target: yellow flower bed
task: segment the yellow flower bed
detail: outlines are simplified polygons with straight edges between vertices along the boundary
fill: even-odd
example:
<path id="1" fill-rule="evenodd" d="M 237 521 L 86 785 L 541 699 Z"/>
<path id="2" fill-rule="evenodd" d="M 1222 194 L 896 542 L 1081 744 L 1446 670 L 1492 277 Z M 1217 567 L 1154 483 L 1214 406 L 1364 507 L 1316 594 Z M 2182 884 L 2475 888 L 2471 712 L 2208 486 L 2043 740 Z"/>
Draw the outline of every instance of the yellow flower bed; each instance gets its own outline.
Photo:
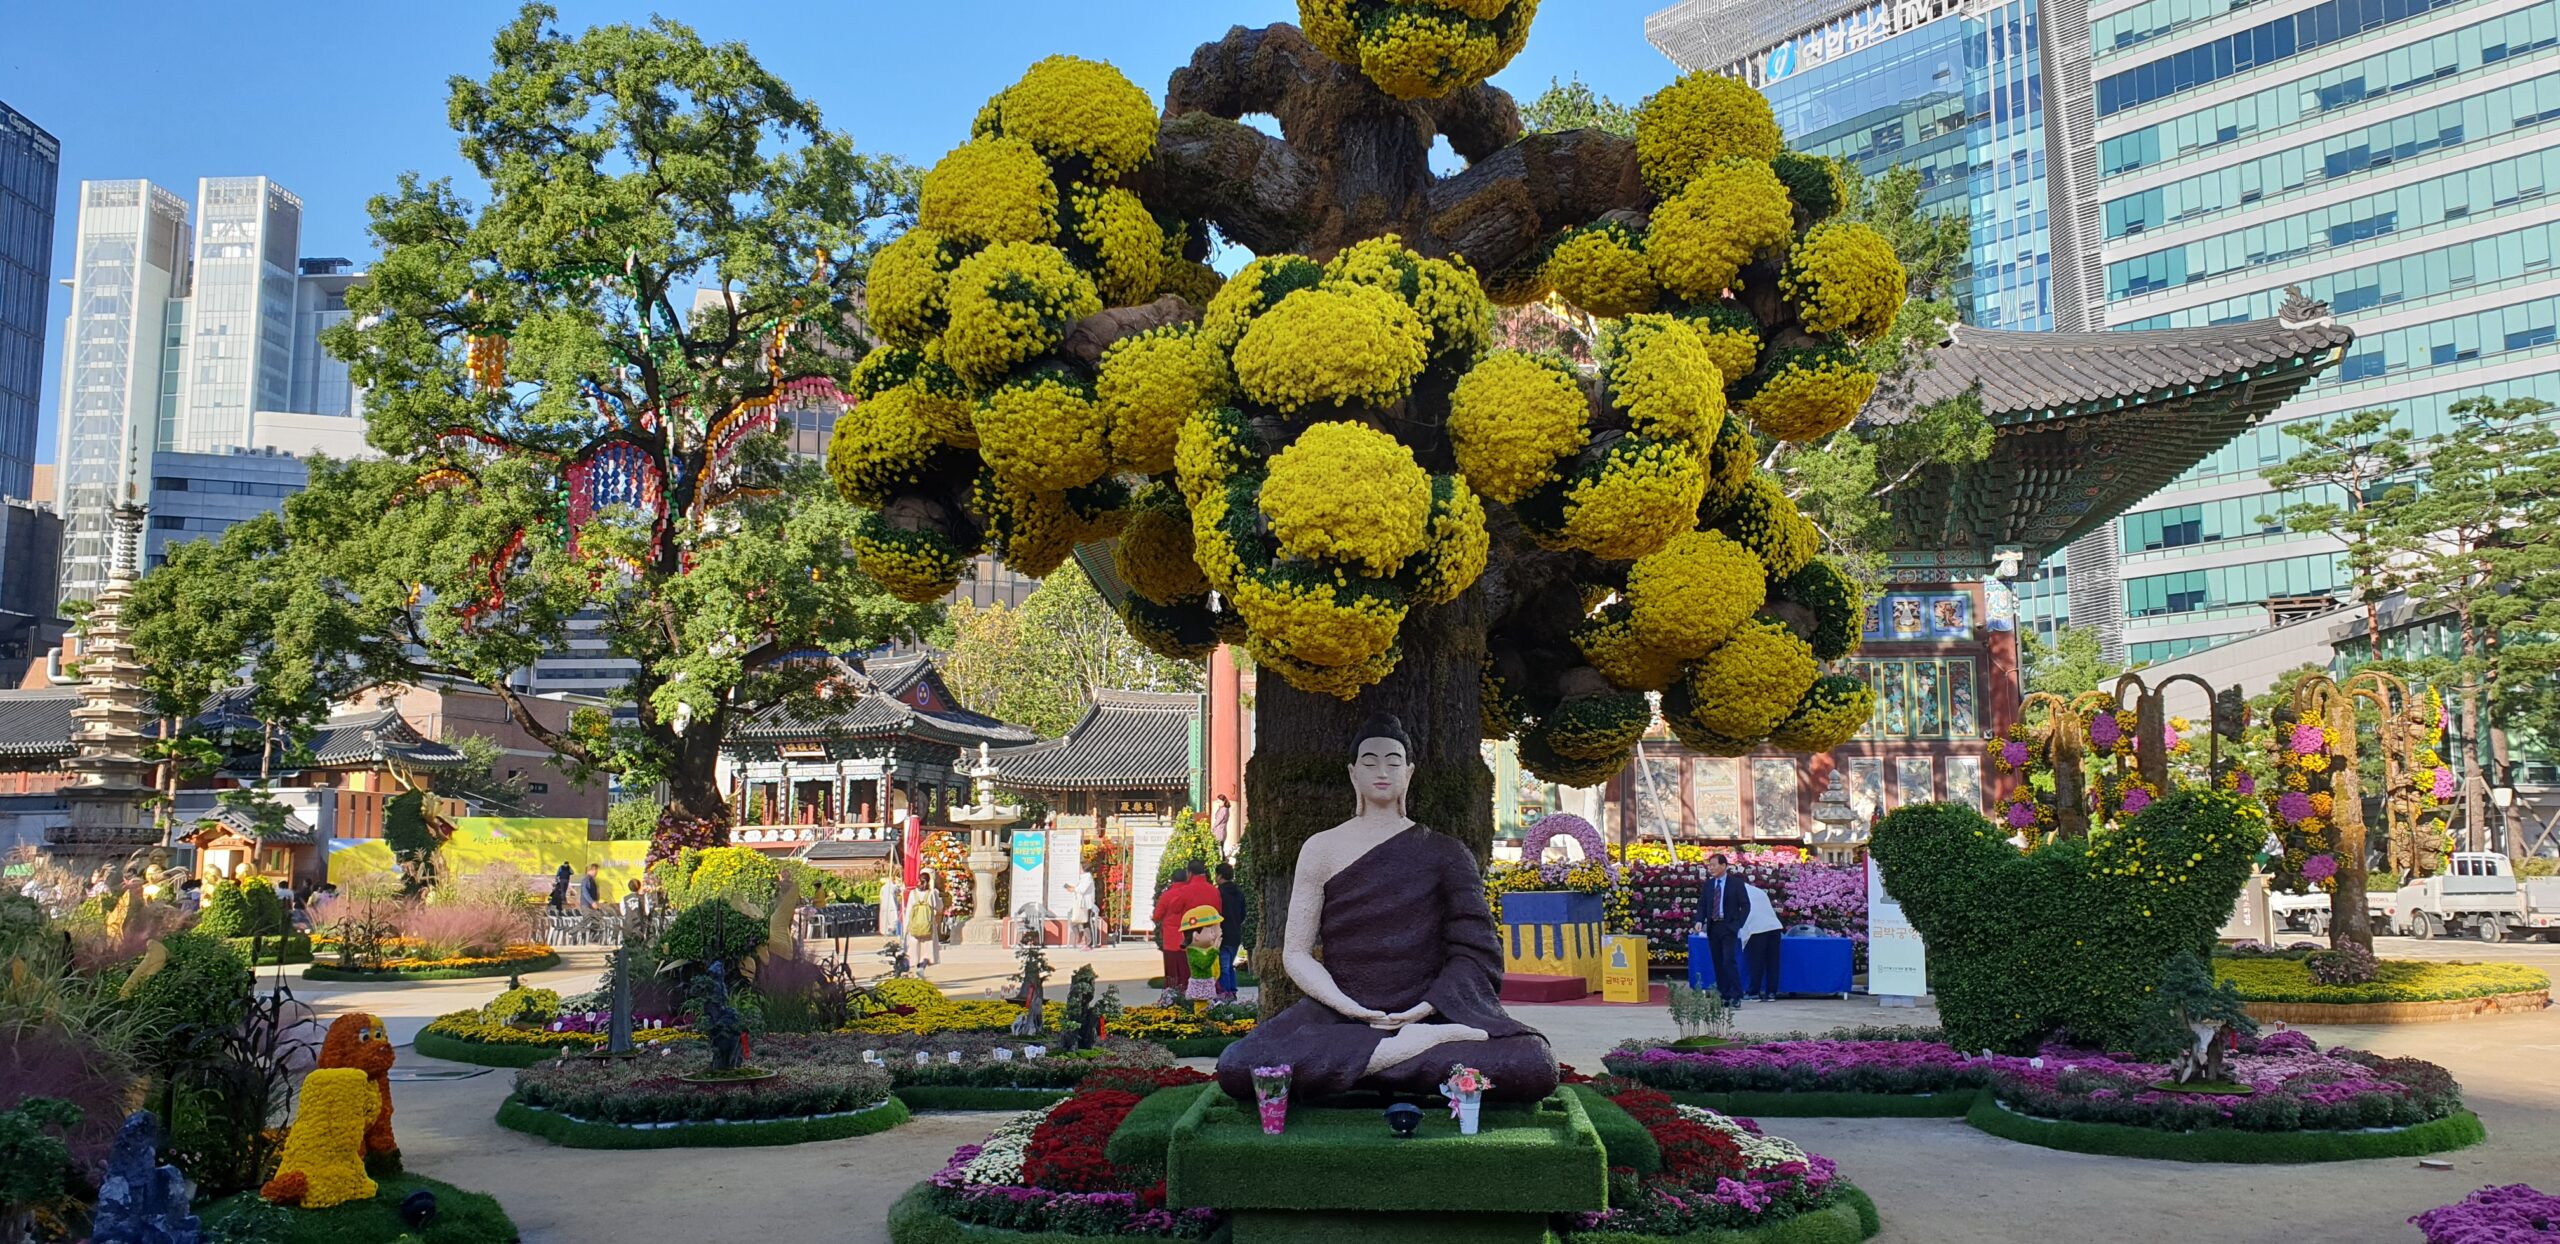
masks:
<path id="1" fill-rule="evenodd" d="M 2376 979 L 2363 985 L 2327 986 L 2312 979 L 2304 962 L 2298 959 L 2268 958 L 2217 958 L 2213 966 L 2218 980 L 2231 982 L 2246 1000 L 2283 1003 L 2328 1003 L 2347 1004 L 2432 1001 L 2485 997 L 2549 989 L 2551 980 L 2546 972 L 2518 964 L 2385 960 L 2379 963 Z"/>
<path id="2" fill-rule="evenodd" d="M 483 1011 L 475 1009 L 447 1013 L 432 1021 L 424 1030 L 452 1039 L 494 1045 L 530 1048 L 586 1049 L 602 1046 L 608 1037 L 603 1033 L 551 1031 L 546 1028 L 522 1028 L 489 1018 Z M 632 1041 L 642 1044 L 681 1039 L 696 1035 L 687 1028 L 634 1028 Z"/>
<path id="3" fill-rule="evenodd" d="M 1223 1019 L 1210 1016 L 1205 1003 L 1173 1006 L 1135 1006 L 1126 1008 L 1109 1025 L 1110 1036 L 1162 1042 L 1220 1036 L 1241 1036 L 1252 1032 L 1256 1021 L 1249 1017 Z"/>
<path id="4" fill-rule="evenodd" d="M 1471 363 L 1491 342 L 1491 306 L 1472 270 L 1461 261 L 1426 258 L 1404 246 L 1397 235 L 1389 234 L 1352 244 L 1324 267 L 1327 287 L 1366 286 L 1382 290 L 1411 306 L 1428 335 L 1427 355 L 1434 362 Z"/>
<path id="5" fill-rule="evenodd" d="M 1784 137 L 1765 96 L 1739 79 L 1701 71 L 1684 76 L 1649 98 L 1637 112 L 1635 141 L 1640 171 L 1648 184 L 1665 197 L 1676 194 L 1722 159 L 1739 158 L 1766 163 L 1780 154 Z"/>
<path id="6" fill-rule="evenodd" d="M 919 1005 L 909 1014 L 881 1013 L 854 1020 L 839 1031 L 855 1033 L 925 1035 L 947 1032 L 1005 1032 L 1023 1013 L 1023 1006 L 1003 1000 L 952 1000 L 939 998 Z M 1063 1022 L 1064 1002 L 1048 1002 L 1042 1013 L 1049 1030 L 1055 1032 Z"/>
<path id="7" fill-rule="evenodd" d="M 391 972 L 494 969 L 546 959 L 556 952 L 546 944 L 512 943 L 496 956 L 413 957 L 420 943 L 408 938 L 394 937 L 382 942 L 385 953 L 382 971 Z M 335 970 L 339 944 L 335 938 L 319 937 L 314 939 L 314 964 Z"/>

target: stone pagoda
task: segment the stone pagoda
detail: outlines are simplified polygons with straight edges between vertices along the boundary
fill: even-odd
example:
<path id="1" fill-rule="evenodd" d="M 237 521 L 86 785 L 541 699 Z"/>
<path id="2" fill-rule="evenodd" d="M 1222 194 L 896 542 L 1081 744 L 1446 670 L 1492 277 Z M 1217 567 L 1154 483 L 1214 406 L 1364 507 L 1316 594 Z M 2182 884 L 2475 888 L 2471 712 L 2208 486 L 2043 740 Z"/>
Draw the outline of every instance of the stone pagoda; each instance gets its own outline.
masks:
<path id="1" fill-rule="evenodd" d="M 163 845 L 162 831 L 149 814 L 155 764 L 144 756 L 152 716 L 122 611 L 133 594 L 142 535 L 143 510 L 127 505 L 116 513 L 112 569 L 83 628 L 77 654 L 82 703 L 72 711 L 74 755 L 62 764 L 72 776 L 59 792 L 66 805 L 66 822 L 45 830 L 46 852 L 56 856 L 126 856 Z"/>

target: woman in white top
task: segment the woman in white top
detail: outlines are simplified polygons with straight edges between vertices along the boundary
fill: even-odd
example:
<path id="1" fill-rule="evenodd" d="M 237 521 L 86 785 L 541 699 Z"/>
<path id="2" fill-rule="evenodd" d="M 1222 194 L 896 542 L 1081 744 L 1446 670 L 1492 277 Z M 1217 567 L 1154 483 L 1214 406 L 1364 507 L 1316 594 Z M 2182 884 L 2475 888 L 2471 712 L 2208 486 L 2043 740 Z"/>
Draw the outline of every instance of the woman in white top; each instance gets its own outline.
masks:
<path id="1" fill-rule="evenodd" d="M 1738 933 L 1744 940 L 1744 992 L 1751 998 L 1774 1002 L 1778 999 L 1781 924 L 1769 895 L 1759 885 L 1746 883 L 1745 888 L 1749 903 L 1748 914 Z"/>

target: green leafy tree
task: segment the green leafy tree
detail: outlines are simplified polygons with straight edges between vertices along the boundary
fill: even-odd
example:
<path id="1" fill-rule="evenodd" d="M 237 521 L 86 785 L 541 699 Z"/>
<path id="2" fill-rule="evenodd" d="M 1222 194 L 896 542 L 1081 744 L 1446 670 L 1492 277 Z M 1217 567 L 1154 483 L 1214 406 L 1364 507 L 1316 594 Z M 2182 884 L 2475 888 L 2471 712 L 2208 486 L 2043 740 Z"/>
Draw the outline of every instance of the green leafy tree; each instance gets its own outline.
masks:
<path id="1" fill-rule="evenodd" d="M 2380 635 L 2381 568 L 2391 550 L 2375 538 L 2377 525 L 2391 506 L 2408 498 L 2408 486 L 2395 483 L 2407 477 L 2415 460 L 2410 430 L 2395 423 L 2397 411 L 2371 408 L 2326 421 L 2308 420 L 2283 425 L 2284 433 L 2300 445 L 2289 458 L 2264 473 L 2266 484 L 2282 493 L 2298 493 L 2311 498 L 2282 506 L 2271 517 L 2292 531 L 2326 531 L 2347 545 L 2347 561 L 2366 609 L 2368 642 Z"/>
<path id="2" fill-rule="evenodd" d="M 1519 108 L 1522 127 L 1528 133 L 1550 133 L 1578 129 L 1597 129 L 1629 140 L 1635 136 L 1636 111 L 1596 92 L 1577 76 L 1569 84 L 1552 78 L 1548 89 Z"/>
<path id="3" fill-rule="evenodd" d="M 2022 651 L 2021 660 L 2026 690 L 2029 694 L 2044 692 L 2068 697 L 2110 685 L 2125 668 L 2103 659 L 2100 635 L 2094 629 L 2059 626 L 2050 640 L 2033 628 L 2021 628 Z"/>
<path id="4" fill-rule="evenodd" d="M 1048 577 L 1017 610 L 998 606 L 955 613 L 942 669 L 954 694 L 975 709 L 1053 737 L 1064 734 L 1080 718 L 1097 690 L 1198 691 L 1204 684 L 1201 664 L 1162 657 L 1134 639 L 1079 565 L 1070 563 Z"/>
<path id="5" fill-rule="evenodd" d="M 627 797 L 613 801 L 607 811 L 607 839 L 614 841 L 645 841 L 653 835 L 662 807 L 655 799 Z"/>
<path id="6" fill-rule="evenodd" d="M 309 489 L 272 517 L 187 550 L 144 581 L 136 636 L 159 689 L 207 685 L 249 662 L 277 716 L 309 720 L 340 690 L 451 673 L 491 689 L 519 726 L 563 757 L 577 780 L 602 771 L 668 789 L 670 818 L 724 828 L 727 814 L 713 774 L 722 733 L 734 718 L 813 695 L 824 671 L 790 653 L 859 650 L 912 633 L 930 611 L 892 601 L 852 564 L 860 515 L 769 433 L 778 401 L 830 401 L 862 350 L 858 293 L 873 235 L 909 214 L 916 178 L 898 161 L 866 156 L 738 44 L 711 44 L 673 21 L 560 34 L 551 8 L 531 4 L 495 38 L 490 75 L 452 80 L 448 113 L 484 194 L 475 205 L 449 182 L 410 175 L 369 207 L 382 255 L 325 341 L 368 394 L 369 440 L 387 459 L 347 464 L 314 460 Z M 507 677 L 565 642 L 573 615 L 599 615 L 606 649 L 637 664 L 628 721 L 583 711 L 563 730 L 537 719 Z M 690 316 L 679 302 L 706 290 Z"/>
<path id="7" fill-rule="evenodd" d="M 2560 571 L 2560 433 L 2539 420 L 2550 405 L 2535 399 L 2468 399 L 2449 408 L 2455 422 L 2446 435 L 2424 446 L 2424 486 L 2379 508 L 2371 538 L 2385 550 L 2373 575 L 2374 587 L 2404 593 L 2421 614 L 2448 618 L 2457 642 L 2450 652 L 2415 658 L 2410 666 L 2438 686 L 2453 688 L 2460 700 L 2460 761 L 2464 777 L 2469 849 L 2485 849 L 2487 832 L 2482 804 L 2483 723 L 2498 716 L 2497 688 L 2513 676 L 2504 668 L 2502 640 L 2510 631 L 2541 646 L 2560 621 L 2547 580 Z"/>

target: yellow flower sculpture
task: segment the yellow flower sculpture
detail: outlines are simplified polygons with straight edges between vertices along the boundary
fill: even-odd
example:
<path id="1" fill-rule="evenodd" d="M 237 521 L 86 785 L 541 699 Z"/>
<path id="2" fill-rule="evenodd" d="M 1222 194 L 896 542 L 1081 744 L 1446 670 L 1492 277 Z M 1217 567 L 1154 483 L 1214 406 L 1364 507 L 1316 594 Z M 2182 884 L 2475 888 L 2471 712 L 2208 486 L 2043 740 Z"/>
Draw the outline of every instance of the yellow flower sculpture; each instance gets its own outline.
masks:
<path id="1" fill-rule="evenodd" d="M 1162 227 L 1135 194 L 1117 187 L 1094 187 L 1078 185 L 1068 197 L 1071 237 L 1093 258 L 1092 267 L 1103 302 L 1114 307 L 1146 302 L 1160 281 L 1165 239 Z"/>
<path id="2" fill-rule="evenodd" d="M 1757 370 L 1763 343 L 1760 328 L 1747 312 L 1723 303 L 1710 303 L 1684 310 L 1681 315 L 1705 345 L 1710 359 L 1730 385 Z"/>
<path id="3" fill-rule="evenodd" d="M 1442 98 L 1497 73 L 1523 47 L 1539 0 L 1299 0 L 1300 25 L 1319 49 L 1335 61 L 1356 69 L 1387 94 L 1400 99 Z"/>
<path id="4" fill-rule="evenodd" d="M 1481 500 L 1459 478 L 1444 475 L 1432 477 L 1432 504 L 1426 560 L 1414 593 L 1419 604 L 1441 604 L 1456 599 L 1482 575 L 1490 555 L 1490 537 Z"/>
<path id="5" fill-rule="evenodd" d="M 1808 646 L 1784 625 L 1772 620 L 1757 620 L 1740 627 L 1729 640 L 1691 668 L 1685 682 L 1695 706 L 1690 716 L 1705 730 L 1734 739 L 1761 738 L 1792 713 L 1818 677 L 1818 667 Z"/>
<path id="6" fill-rule="evenodd" d="M 1652 708 L 1646 696 L 1636 691 L 1565 699 L 1539 727 L 1547 746 L 1563 759 L 1590 762 L 1623 760 L 1652 722 Z"/>
<path id="7" fill-rule="evenodd" d="M 1818 659 L 1827 662 L 1841 659 L 1859 648 L 1863 608 L 1863 591 L 1843 570 L 1827 560 L 1815 559 L 1793 575 L 1772 583 L 1770 597 L 1795 604 L 1813 615 L 1815 622 L 1808 641 Z"/>
<path id="8" fill-rule="evenodd" d="M 1144 92 L 1110 64 L 1056 54 L 1034 64 L 1016 85 L 994 97 L 979 115 L 974 132 L 980 136 L 999 135 L 1023 140 L 1052 161 L 1082 160 L 1096 179 L 1112 180 L 1133 171 L 1153 154 L 1158 128 L 1157 111 Z"/>
<path id="9" fill-rule="evenodd" d="M 981 473 L 975 483 L 973 506 L 986 526 L 990 548 L 1006 563 L 1023 574 L 1039 577 L 1054 572 L 1088 533 L 1088 524 L 1069 508 L 1064 492 L 1043 492 L 1016 486 L 991 470 Z"/>
<path id="10" fill-rule="evenodd" d="M 1652 310 L 1661 293 L 1638 236 L 1621 224 L 1611 222 L 1569 231 L 1546 262 L 1545 279 L 1565 301 L 1592 315 L 1608 319 Z"/>
<path id="11" fill-rule="evenodd" d="M 1186 419 L 1178 435 L 1175 454 L 1176 479 L 1187 503 L 1196 510 L 1206 503 L 1208 492 L 1220 489 L 1239 472 L 1259 463 L 1260 445 L 1247 428 L 1239 411 L 1221 406 L 1196 410 Z"/>
<path id="12" fill-rule="evenodd" d="M 1628 573 L 1627 593 L 1635 639 L 1681 663 L 1706 655 L 1761 608 L 1766 598 L 1766 572 L 1758 557 L 1738 543 L 1713 531 L 1682 533 L 1658 551 L 1637 559 Z"/>
<path id="13" fill-rule="evenodd" d="M 896 529 L 876 512 L 863 511 L 857 523 L 852 545 L 860 570 L 904 602 L 925 603 L 941 599 L 956 587 L 967 570 L 966 553 L 939 531 Z"/>
<path id="14" fill-rule="evenodd" d="M 1418 316 L 1403 300 L 1373 286 L 1349 285 L 1296 291 L 1251 323 L 1234 350 L 1233 365 L 1239 388 L 1251 399 L 1286 412 L 1316 405 L 1390 404 L 1405 396 L 1426 363 L 1427 335 Z"/>
<path id="15" fill-rule="evenodd" d="M 1624 690 L 1658 690 L 1670 685 L 1677 676 L 1683 659 L 1661 646 L 1642 639 L 1636 630 L 1629 603 L 1622 601 L 1607 606 L 1575 625 L 1570 635 L 1584 659 L 1614 685 Z"/>
<path id="16" fill-rule="evenodd" d="M 1699 456 L 1687 443 L 1627 436 L 1612 444 L 1597 469 L 1579 474 L 1565 486 L 1561 503 L 1561 520 L 1549 538 L 1563 547 L 1578 549 L 1608 560 L 1635 559 L 1658 549 L 1692 524 L 1707 483 Z"/>
<path id="17" fill-rule="evenodd" d="M 956 260 L 944 239 L 933 231 L 919 226 L 891 242 L 874 256 L 866 279 L 865 294 L 870 323 L 884 338 L 897 345 L 919 347 L 942 331 L 946 315 L 946 284 Z"/>
<path id="18" fill-rule="evenodd" d="M 831 434 L 826 466 L 841 494 L 856 504 L 877 508 L 904 483 L 915 481 L 938 444 L 931 430 L 916 412 L 923 392 L 912 386 L 900 386 L 876 397 L 841 415 Z"/>
<path id="19" fill-rule="evenodd" d="M 1589 402 L 1573 370 L 1560 359 L 1506 352 L 1489 356 L 1462 377 L 1452 395 L 1449 434 L 1457 463 L 1470 486 L 1491 500 L 1507 504 L 1556 478 L 1557 464 L 1582 450 L 1588 441 Z"/>
<path id="20" fill-rule="evenodd" d="M 1461 263 L 1423 257 L 1403 245 L 1393 234 L 1358 242 L 1344 249 L 1324 268 L 1327 286 L 1362 285 L 1385 291 L 1412 307 L 1428 335 L 1427 357 L 1433 362 L 1469 363 L 1489 345 L 1491 334 L 1491 307 L 1473 273 Z"/>
<path id="21" fill-rule="evenodd" d="M 379 1189 L 366 1172 L 363 1153 L 366 1131 L 379 1108 L 379 1098 L 366 1072 L 358 1067 L 316 1069 L 303 1078 L 299 1107 L 278 1160 L 277 1174 L 261 1190 L 266 1200 L 314 1210 L 372 1198 Z"/>
<path id="22" fill-rule="evenodd" d="M 918 225 L 945 238 L 968 245 L 1048 242 L 1056 236 L 1059 195 L 1048 164 L 1029 143 L 1010 138 L 988 137 L 974 140 L 950 152 L 923 177 L 918 203 Z"/>
<path id="23" fill-rule="evenodd" d="M 1392 575 L 1428 545 L 1432 487 L 1429 475 L 1415 462 L 1411 450 L 1387 434 L 1362 424 L 1332 421 L 1311 426 L 1271 461 L 1259 504 L 1282 551 L 1289 556 L 1340 563 L 1377 577 Z"/>
<path id="24" fill-rule="evenodd" d="M 1288 573 L 1289 568 L 1276 567 L 1271 570 L 1239 576 L 1231 602 L 1258 640 L 1264 641 L 1273 653 L 1313 666 L 1356 668 L 1390 650 L 1407 609 L 1387 595 L 1373 595 L 1313 575 Z"/>
<path id="25" fill-rule="evenodd" d="M 1648 99 L 1638 112 L 1635 138 L 1639 167 L 1648 185 L 1668 199 L 1718 162 L 1732 157 L 1765 163 L 1780 155 L 1783 135 L 1765 96 L 1739 79 L 1705 71 L 1686 75 Z"/>
<path id="26" fill-rule="evenodd" d="M 1837 333 L 1862 343 L 1886 332 L 1906 297 L 1907 276 L 1892 247 L 1880 233 L 1861 223 L 1828 222 L 1814 226 L 1792 250 L 1781 278 L 1781 292 L 1798 305 L 1805 330 L 1819 334 Z"/>
<path id="27" fill-rule="evenodd" d="M 1725 377 L 1715 365 L 1705 342 L 1689 324 L 1666 316 L 1633 316 L 1611 338 L 1604 367 L 1611 403 L 1627 414 L 1630 426 L 1641 436 L 1686 439 L 1697 444 L 1712 444 L 1725 418 Z"/>
<path id="28" fill-rule="evenodd" d="M 1873 393 L 1879 378 L 1846 347 L 1781 350 L 1767 377 L 1740 405 L 1760 431 L 1778 440 L 1796 442 L 1814 441 L 1850 425 Z"/>
<path id="29" fill-rule="evenodd" d="M 1814 559 L 1819 547 L 1819 534 L 1774 479 L 1756 474 L 1712 526 L 1757 554 L 1771 577 L 1782 579 L 1795 574 Z"/>
<path id="30" fill-rule="evenodd" d="M 990 468 L 1020 485 L 1039 492 L 1080 487 L 1100 477 L 1108 467 L 1107 434 L 1103 412 L 1082 380 L 1060 369 L 1005 383 L 981 402 L 974 420 L 983 455 Z"/>
<path id="31" fill-rule="evenodd" d="M 959 263 L 949 282 L 949 327 L 944 338 L 946 362 L 965 378 L 982 382 L 1051 351 L 1075 321 L 1103 309 L 1095 284 L 1055 247 L 1018 242 L 992 246 Z"/>
<path id="32" fill-rule="evenodd" d="M 1205 309 L 1201 329 L 1204 340 L 1221 355 L 1233 352 L 1252 323 L 1292 293 L 1315 287 L 1325 279 L 1325 267 L 1297 254 L 1256 258 L 1220 287 Z"/>
<path id="33" fill-rule="evenodd" d="M 1211 589 L 1193 557 L 1194 541 L 1191 519 L 1173 492 L 1152 490 L 1141 497 L 1128 518 L 1114 547 L 1114 564 L 1121 578 L 1139 595 L 1157 604 L 1171 604 L 1205 598 Z"/>
<path id="34" fill-rule="evenodd" d="M 1830 751 L 1854 738 L 1871 717 L 1874 706 L 1874 689 L 1861 679 L 1844 675 L 1830 675 L 1818 679 L 1793 712 L 1770 733 L 1769 742 L 1784 750 L 1812 754 Z"/>
<path id="35" fill-rule="evenodd" d="M 1140 334 L 1114 343 L 1102 357 L 1096 384 L 1097 396 L 1109 425 L 1111 459 L 1117 466 L 1142 474 L 1157 475 L 1175 468 L 1178 439 L 1183 425 L 1197 412 L 1222 402 L 1228 393 L 1225 365 L 1188 325 Z"/>
<path id="36" fill-rule="evenodd" d="M 1709 164 L 1655 210 L 1647 233 L 1646 250 L 1660 285 L 1686 300 L 1704 302 L 1733 287 L 1742 268 L 1757 260 L 1783 252 L 1793 235 L 1793 209 L 1785 188 L 1766 162 L 1734 159 Z"/>

